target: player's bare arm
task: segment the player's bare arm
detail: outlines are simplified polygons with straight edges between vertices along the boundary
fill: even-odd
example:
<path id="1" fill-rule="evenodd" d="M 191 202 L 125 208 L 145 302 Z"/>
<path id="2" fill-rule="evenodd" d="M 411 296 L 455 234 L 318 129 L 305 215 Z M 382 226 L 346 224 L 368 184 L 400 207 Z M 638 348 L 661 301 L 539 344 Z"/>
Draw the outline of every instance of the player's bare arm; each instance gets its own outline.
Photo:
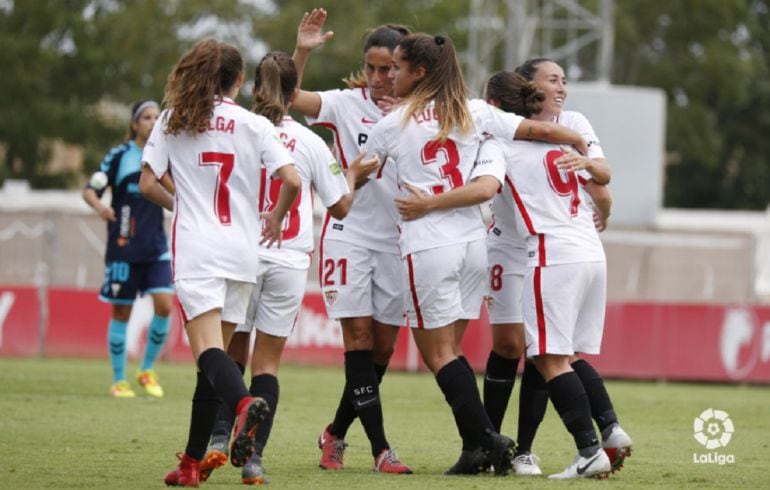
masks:
<path id="1" fill-rule="evenodd" d="M 598 232 L 605 231 L 611 210 L 612 200 L 611 194 L 608 187 L 590 180 L 585 184 L 584 188 L 591 198 L 593 202 L 593 206 L 595 211 L 594 216 L 594 224 Z"/>
<path id="2" fill-rule="evenodd" d="M 344 219 L 350 210 L 353 202 L 355 190 L 368 181 L 368 176 L 379 168 L 380 161 L 377 155 L 366 159 L 368 152 L 362 152 L 353 161 L 345 172 L 346 181 L 350 192 L 342 197 L 341 199 L 327 209 L 333 218 L 340 220 Z"/>
<path id="3" fill-rule="evenodd" d="M 526 119 L 520 123 L 515 134 L 515 139 L 521 139 L 543 141 L 553 143 L 569 144 L 575 147 L 579 153 L 584 155 L 588 153 L 587 143 L 580 134 L 566 127 L 555 123 L 549 122 Z"/>
<path id="4" fill-rule="evenodd" d="M 402 184 L 412 195 L 405 197 L 397 197 L 395 201 L 399 213 L 404 221 L 411 221 L 422 217 L 432 211 L 443 210 L 477 205 L 494 197 L 500 186 L 500 182 L 492 176 L 483 175 L 463 186 L 444 193 L 431 195 L 423 192 L 419 189 L 409 184 Z"/>
<path id="5" fill-rule="evenodd" d="M 296 46 L 292 58 L 295 64 L 298 78 L 297 87 L 301 87 L 304 68 L 312 50 L 321 45 L 333 37 L 333 31 L 322 32 L 327 13 L 324 9 L 316 8 L 309 13 L 305 12 L 298 28 Z M 300 89 L 292 105 L 294 109 L 307 116 L 317 117 L 321 107 L 321 99 L 318 94 Z"/>
<path id="6" fill-rule="evenodd" d="M 279 168 L 276 173 L 282 182 L 276 207 L 271 211 L 260 215 L 264 222 L 260 244 L 270 248 L 275 242 L 280 249 L 282 238 L 282 229 L 283 221 L 301 187 L 301 181 L 293 163 Z"/>
<path id="7" fill-rule="evenodd" d="M 570 148 L 562 145 L 561 148 L 564 153 L 561 157 L 557 158 L 554 162 L 557 167 L 564 170 L 573 171 L 584 169 L 591 174 L 592 179 L 598 184 L 605 185 L 609 184 L 611 177 L 611 170 L 605 158 L 590 158 L 574 151 Z"/>
<path id="8" fill-rule="evenodd" d="M 99 198 L 95 190 L 89 187 L 85 187 L 82 192 L 82 195 L 86 203 L 97 212 L 100 217 L 106 221 L 113 222 L 116 220 L 115 213 L 111 206 L 103 204 Z"/>
<path id="9" fill-rule="evenodd" d="M 167 189 L 156 177 L 149 165 L 144 164 L 142 170 L 139 183 L 140 191 L 148 200 L 170 211 L 173 211 L 174 202 L 172 194 Z M 170 176 L 166 185 L 170 182 Z M 164 178 L 169 177 L 164 175 Z M 173 189 L 173 184 L 171 188 Z"/>

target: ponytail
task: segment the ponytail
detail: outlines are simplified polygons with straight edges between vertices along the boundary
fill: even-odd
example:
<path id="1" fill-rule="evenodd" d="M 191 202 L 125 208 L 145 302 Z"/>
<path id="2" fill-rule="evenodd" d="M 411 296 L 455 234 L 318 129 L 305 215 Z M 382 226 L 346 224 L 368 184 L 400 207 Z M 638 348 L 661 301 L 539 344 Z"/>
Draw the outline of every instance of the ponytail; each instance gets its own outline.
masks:
<path id="1" fill-rule="evenodd" d="M 439 122 L 440 130 L 436 140 L 445 141 L 453 129 L 457 128 L 461 133 L 466 134 L 472 129 L 473 123 L 467 104 L 467 96 L 468 92 L 452 40 L 445 36 L 431 36 L 424 34 L 416 34 L 405 37 L 399 44 L 399 52 L 403 60 L 407 62 L 411 71 L 421 66 L 425 71 L 425 76 L 414 85 L 405 113 L 404 123 L 414 114 L 423 110 L 433 100 Z"/>
<path id="2" fill-rule="evenodd" d="M 297 84 L 297 72 L 293 60 L 284 52 L 276 51 L 269 53 L 263 57 L 255 71 L 254 102 L 252 110 L 256 113 L 265 116 L 275 125 L 280 123 L 289 107 L 293 92 Z"/>

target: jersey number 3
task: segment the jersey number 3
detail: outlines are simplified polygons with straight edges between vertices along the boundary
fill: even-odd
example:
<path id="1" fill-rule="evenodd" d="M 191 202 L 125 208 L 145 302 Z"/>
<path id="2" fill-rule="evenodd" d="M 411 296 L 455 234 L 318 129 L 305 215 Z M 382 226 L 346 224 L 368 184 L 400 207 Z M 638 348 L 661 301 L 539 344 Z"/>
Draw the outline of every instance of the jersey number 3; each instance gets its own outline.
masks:
<path id="1" fill-rule="evenodd" d="M 443 154 L 445 163 L 439 167 L 440 174 L 442 179 L 447 179 L 450 189 L 463 186 L 463 178 L 458 166 L 460 162 L 460 156 L 455 142 L 450 139 L 443 141 L 438 141 L 434 140 L 430 141 L 422 148 L 421 157 L 423 165 L 427 165 L 437 163 L 439 154 Z M 444 185 L 435 185 L 431 188 L 434 194 L 439 194 L 444 192 Z"/>
<path id="2" fill-rule="evenodd" d="M 235 154 L 215 152 L 204 152 L 199 155 L 199 166 L 215 166 L 219 167 L 215 186 L 214 203 L 215 212 L 221 224 L 229 226 L 231 222 L 230 202 L 229 195 L 230 193 L 227 184 L 234 167 Z"/>

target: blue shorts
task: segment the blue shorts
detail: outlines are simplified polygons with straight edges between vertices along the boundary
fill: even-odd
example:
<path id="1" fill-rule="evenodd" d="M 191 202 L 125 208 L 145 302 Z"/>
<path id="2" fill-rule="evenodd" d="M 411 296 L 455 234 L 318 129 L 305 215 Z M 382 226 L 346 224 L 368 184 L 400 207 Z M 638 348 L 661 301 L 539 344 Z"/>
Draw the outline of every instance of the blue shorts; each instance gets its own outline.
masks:
<path id="1" fill-rule="evenodd" d="M 104 302 L 127 305 L 134 302 L 138 293 L 144 294 L 165 293 L 173 293 L 172 271 L 169 260 L 155 262 L 139 263 L 132 263 L 119 261 L 105 262 L 105 279 L 99 297 Z"/>

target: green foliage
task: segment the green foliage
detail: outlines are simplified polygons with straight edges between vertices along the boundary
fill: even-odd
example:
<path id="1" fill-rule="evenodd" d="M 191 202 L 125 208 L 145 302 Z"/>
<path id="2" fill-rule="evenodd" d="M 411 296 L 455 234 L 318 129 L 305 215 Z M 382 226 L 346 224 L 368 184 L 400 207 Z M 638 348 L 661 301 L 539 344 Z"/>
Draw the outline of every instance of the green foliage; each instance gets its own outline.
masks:
<path id="1" fill-rule="evenodd" d="M 107 393 L 111 377 L 108 360 L 0 358 L 0 404 L 2 408 L 0 450 L 4 456 L 0 471 L 3 488 L 161 488 L 163 475 L 178 463 L 173 454 L 184 449 L 190 414 L 190 399 L 195 377 L 192 363 L 158 365 L 158 372 L 167 396 L 160 400 L 141 395 L 129 400 L 112 399 Z M 326 488 L 411 489 L 442 488 L 560 488 L 566 485 L 539 477 L 446 477 L 441 474 L 459 455 L 460 443 L 450 410 L 431 375 L 387 372 L 381 388 L 388 439 L 405 462 L 414 467 L 415 475 L 394 476 L 373 473 L 369 445 L 358 421 L 351 428 L 346 439 L 351 444 L 345 454 L 346 467 L 341 473 L 318 469 L 317 435 L 332 418 L 343 382 L 343 369 L 283 367 L 280 372 L 281 400 L 264 460 L 272 486 L 279 488 Z M 635 441 L 634 452 L 621 471 L 604 483 L 591 480 L 569 482 L 569 488 L 593 488 L 609 485 L 613 488 L 692 488 L 761 488 L 767 486 L 766 462 L 770 456 L 767 438 L 770 422 L 767 416 L 768 388 L 730 385 L 634 382 L 607 382 L 622 424 Z M 729 446 L 720 452 L 735 454 L 735 465 L 693 464 L 693 453 L 708 452 L 693 439 L 693 419 L 709 406 L 727 410 L 736 428 Z M 533 447 L 546 474 L 560 471 L 574 458 L 574 444 L 550 406 Z M 240 471 L 229 464 L 215 471 L 205 488 L 240 488 Z M 515 434 L 517 406 L 517 388 L 502 427 L 504 433 Z"/>
<path id="2" fill-rule="evenodd" d="M 303 88 L 322 90 L 343 86 L 341 79 L 361 69 L 363 39 L 368 29 L 386 23 L 406 24 L 416 31 L 450 34 L 461 52 L 467 46 L 469 3 L 446 0 L 371 0 L 330 2 L 325 6 L 309 0 L 286 2 L 242 0 L 32 0 L 10 2 L 11 7 L 0 8 L 0 65 L 4 68 L 0 81 L 0 151 L 0 180 L 11 177 L 30 179 L 34 187 L 64 186 L 67 180 L 42 170 L 50 140 L 58 139 L 85 147 L 85 171 L 93 170 L 107 150 L 119 142 L 125 131 L 125 116 L 105 118 L 101 103 L 128 106 L 132 101 L 147 97 L 162 99 L 165 80 L 174 63 L 191 42 L 210 34 L 235 44 L 247 54 L 249 76 L 258 57 L 266 48 L 293 52 L 297 25 L 303 12 L 322 5 L 330 12 L 326 28 L 335 32 L 334 39 L 315 51 L 305 71 Z M 613 83 L 660 87 L 668 94 L 666 206 L 680 207 L 761 209 L 770 201 L 770 139 L 762 135 L 770 134 L 770 0 L 615 1 L 615 43 Z M 586 62 L 597 53 L 588 48 L 576 58 Z M 581 0 L 584 6 L 595 11 L 599 0 Z M 583 78 L 594 75 L 584 69 Z"/>
<path id="3" fill-rule="evenodd" d="M 202 23 L 213 16 L 222 26 L 237 25 L 258 12 L 255 7 L 232 0 L 193 0 L 187 1 L 135 0 L 113 1 L 95 0 L 32 0 L 11 2 L 12 8 L 0 11 L 0 64 L 3 68 L 0 89 L 4 95 L 0 104 L 0 141 L 5 147 L 2 177 L 26 178 L 36 187 L 62 186 L 67 180 L 48 175 L 41 169 L 47 160 L 45 150 L 53 139 L 86 146 L 87 168 L 92 169 L 100 159 L 93 153 L 103 153 L 119 142 L 126 129 L 127 120 L 106 118 L 96 105 L 101 102 L 111 102 L 129 106 L 133 101 L 143 98 L 161 99 L 167 75 L 180 54 L 190 45 L 190 39 L 179 36 L 179 32 L 190 32 L 195 39 L 209 34 Z"/>
<path id="4" fill-rule="evenodd" d="M 770 154 L 766 135 L 770 133 L 770 121 L 766 115 L 770 91 L 767 57 L 770 50 L 768 2 L 764 0 L 694 0 L 667 2 L 617 2 L 616 47 L 613 82 L 620 84 L 656 86 L 664 89 L 668 96 L 667 148 L 668 154 L 665 204 L 672 207 L 762 209 L 770 202 Z"/>

